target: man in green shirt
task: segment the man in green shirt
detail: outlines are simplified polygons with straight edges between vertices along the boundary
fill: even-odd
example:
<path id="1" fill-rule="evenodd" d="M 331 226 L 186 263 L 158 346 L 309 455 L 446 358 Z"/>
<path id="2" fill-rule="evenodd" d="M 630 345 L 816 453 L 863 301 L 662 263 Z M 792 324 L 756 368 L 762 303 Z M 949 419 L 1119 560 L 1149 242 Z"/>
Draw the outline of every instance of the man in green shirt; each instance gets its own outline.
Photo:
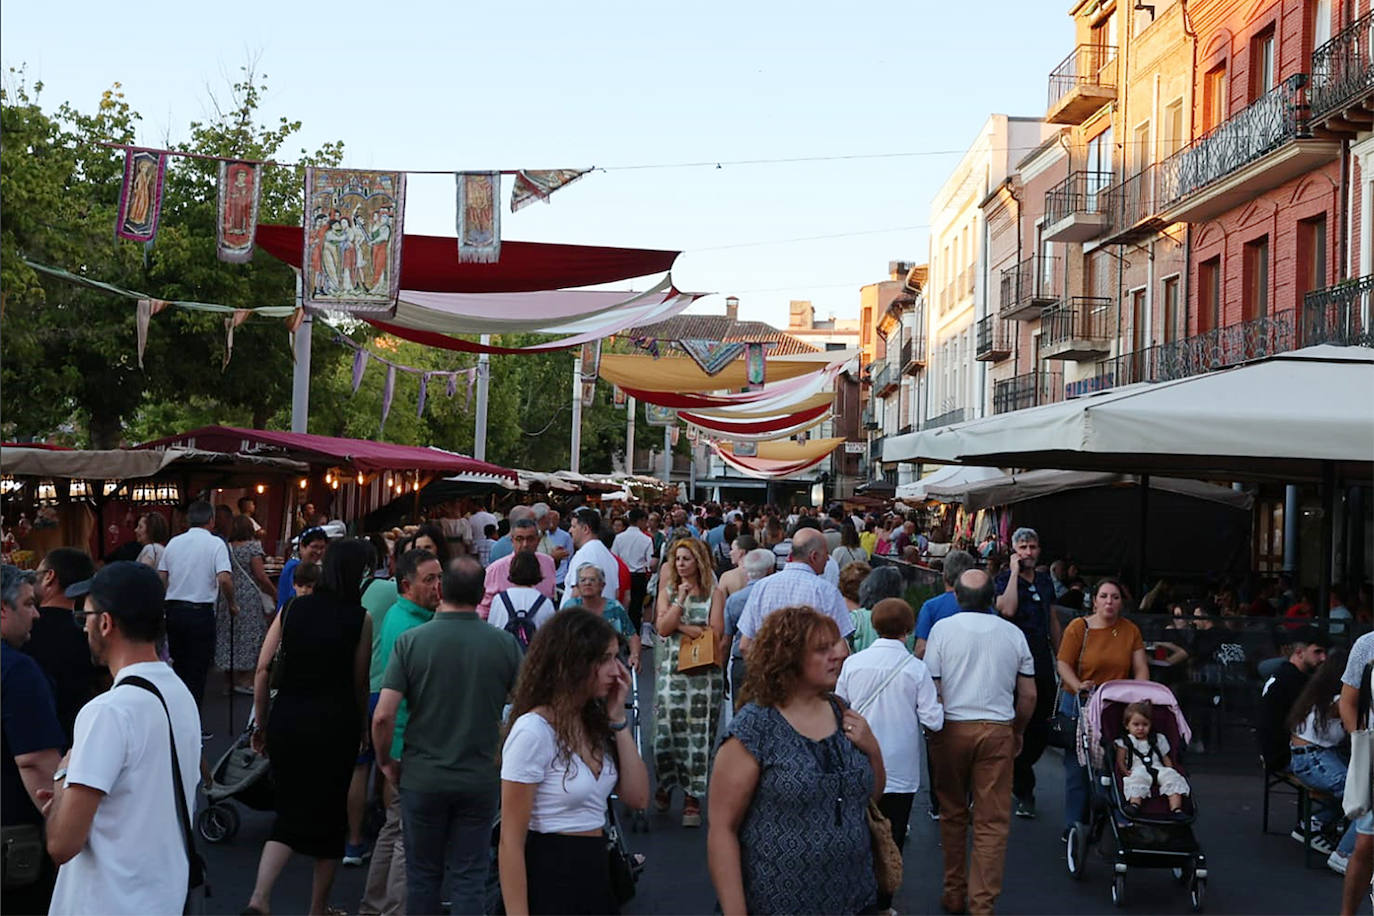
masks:
<path id="1" fill-rule="evenodd" d="M 412 549 L 403 553 L 397 561 L 396 574 L 398 597 L 383 619 L 381 637 L 375 642 L 370 670 L 370 683 L 375 706 L 394 643 L 406 631 L 430 621 L 439 602 L 439 588 L 442 572 L 438 559 L 428 550 Z M 406 912 L 405 881 L 405 853 L 401 823 L 401 808 L 399 796 L 391 785 L 384 786 L 386 818 L 375 845 L 359 913 L 388 915 Z M 373 749 L 379 760 L 400 756 L 408 709 L 403 705 L 394 713 L 395 743 Z"/>
<path id="2" fill-rule="evenodd" d="M 521 656 L 513 635 L 485 623 L 475 611 L 486 591 L 483 567 L 470 557 L 452 560 L 442 577 L 442 602 L 432 620 L 397 637 L 372 722 L 372 737 L 379 767 L 400 793 L 407 859 L 407 905 L 410 913 L 438 913 L 445 866 L 452 874 L 451 913 L 483 913 L 484 909 L 491 830 L 498 807 L 500 779 L 498 761 L 502 710 L 514 686 Z M 394 755 L 403 703 L 411 708 L 401 760 Z M 388 627 L 397 614 L 394 608 L 387 618 Z"/>

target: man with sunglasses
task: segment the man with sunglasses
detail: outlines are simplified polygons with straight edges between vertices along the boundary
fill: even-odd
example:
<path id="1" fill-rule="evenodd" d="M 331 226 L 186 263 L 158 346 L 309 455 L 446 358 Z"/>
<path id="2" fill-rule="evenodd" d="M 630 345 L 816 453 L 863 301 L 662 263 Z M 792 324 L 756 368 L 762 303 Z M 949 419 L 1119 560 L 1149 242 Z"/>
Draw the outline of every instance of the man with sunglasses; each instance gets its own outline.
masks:
<path id="1" fill-rule="evenodd" d="M 1037 815 L 1034 796 L 1036 781 L 1033 767 L 1043 753 L 1049 737 L 1049 722 L 1053 713 L 1056 691 L 1054 658 L 1061 636 L 1060 622 L 1054 610 L 1055 589 L 1048 571 L 1036 569 L 1041 551 L 1037 532 L 1033 528 L 1021 527 L 1014 532 L 1011 539 L 1012 549 L 1007 568 L 999 573 L 995 583 L 996 611 L 1022 630 L 1034 660 L 1037 695 L 1036 707 L 1025 730 L 1023 746 L 1015 761 L 1013 776 L 1014 813 L 1017 817 L 1033 818 Z"/>

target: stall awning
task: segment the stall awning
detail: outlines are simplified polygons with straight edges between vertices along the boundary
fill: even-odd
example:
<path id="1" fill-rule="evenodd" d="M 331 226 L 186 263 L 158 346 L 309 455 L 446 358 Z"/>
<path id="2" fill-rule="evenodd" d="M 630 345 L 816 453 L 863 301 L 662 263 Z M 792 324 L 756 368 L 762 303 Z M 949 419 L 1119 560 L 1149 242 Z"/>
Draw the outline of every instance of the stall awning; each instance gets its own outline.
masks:
<path id="1" fill-rule="evenodd" d="M 42 447 L 7 446 L 0 448 L 0 472 L 17 476 L 44 477 L 60 479 L 111 480 L 139 479 L 155 476 L 170 467 L 225 470 L 274 471 L 288 473 L 303 473 L 309 469 L 306 464 L 283 457 L 271 457 L 188 448 L 170 448 L 158 451 L 131 449 L 93 450 L 52 450 Z"/>
<path id="2" fill-rule="evenodd" d="M 1139 486 L 1139 479 L 1135 476 L 1109 473 L 1042 469 L 1004 476 L 993 469 L 975 469 L 993 472 L 993 476 L 981 480 L 953 479 L 926 486 L 925 497 L 939 501 L 961 503 L 966 510 L 973 511 L 994 506 L 1007 505 L 1073 490 L 1101 487 Z M 1152 476 L 1149 480 L 1151 489 L 1171 492 L 1216 503 L 1240 510 L 1250 510 L 1254 498 L 1247 493 L 1196 480 Z"/>
<path id="3" fill-rule="evenodd" d="M 717 455 L 730 466 L 748 475 L 763 479 L 779 479 L 800 473 L 818 464 L 845 440 L 842 436 L 796 443 L 789 440 L 758 443 L 757 456 L 745 457 L 735 455 L 731 444 L 711 442 L 710 446 Z"/>
<path id="4" fill-rule="evenodd" d="M 303 433 L 246 429 L 220 426 L 209 426 L 141 445 L 141 450 L 173 446 L 186 446 L 224 451 L 249 452 L 271 452 L 307 463 L 334 465 L 361 472 L 412 470 L 456 474 L 467 472 L 497 476 L 515 483 L 516 475 L 512 470 L 439 449 Z"/>
<path id="5" fill-rule="evenodd" d="M 459 262 L 456 238 L 405 234 L 402 252 L 401 288 L 437 292 L 481 293 L 549 290 L 605 284 L 668 271 L 680 252 L 674 251 L 509 241 L 502 240 L 500 259 L 493 263 Z M 260 224 L 257 229 L 257 244 L 273 256 L 299 269 L 303 251 L 302 229 L 298 226 Z"/>

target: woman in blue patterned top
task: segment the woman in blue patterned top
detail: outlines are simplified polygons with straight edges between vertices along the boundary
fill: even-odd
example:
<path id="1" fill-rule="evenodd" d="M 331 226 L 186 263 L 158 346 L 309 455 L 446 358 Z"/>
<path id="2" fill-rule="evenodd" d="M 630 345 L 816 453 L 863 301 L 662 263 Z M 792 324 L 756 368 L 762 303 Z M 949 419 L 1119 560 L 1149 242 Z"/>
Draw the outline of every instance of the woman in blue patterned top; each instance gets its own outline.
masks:
<path id="1" fill-rule="evenodd" d="M 835 700 L 833 692 L 846 650 L 834 620 L 808 607 L 789 607 L 769 613 L 750 648 L 742 706 L 717 754 L 709 798 L 708 865 L 723 913 L 870 913 L 876 905 L 877 893 L 866 815 L 867 803 L 882 796 L 886 779 L 880 749 L 864 718 Z"/>
<path id="2" fill-rule="evenodd" d="M 616 631 L 621 640 L 623 650 L 628 649 L 627 666 L 637 671 L 640 665 L 641 636 L 635 630 L 627 611 L 617 600 L 605 598 L 603 594 L 605 577 L 600 567 L 593 563 L 584 563 L 577 569 L 577 593 L 565 607 L 580 607 L 597 614 L 605 619 Z"/>

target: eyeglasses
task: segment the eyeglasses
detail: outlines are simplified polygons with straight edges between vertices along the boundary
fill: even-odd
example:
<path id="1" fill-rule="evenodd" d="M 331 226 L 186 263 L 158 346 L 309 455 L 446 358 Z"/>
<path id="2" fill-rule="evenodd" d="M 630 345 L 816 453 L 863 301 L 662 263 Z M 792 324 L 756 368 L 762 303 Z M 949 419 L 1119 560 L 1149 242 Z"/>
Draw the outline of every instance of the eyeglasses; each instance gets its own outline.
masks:
<path id="1" fill-rule="evenodd" d="M 73 609 L 72 613 L 74 625 L 79 629 L 85 629 L 86 617 L 98 615 L 105 612 L 93 610 L 81 610 Z"/>

